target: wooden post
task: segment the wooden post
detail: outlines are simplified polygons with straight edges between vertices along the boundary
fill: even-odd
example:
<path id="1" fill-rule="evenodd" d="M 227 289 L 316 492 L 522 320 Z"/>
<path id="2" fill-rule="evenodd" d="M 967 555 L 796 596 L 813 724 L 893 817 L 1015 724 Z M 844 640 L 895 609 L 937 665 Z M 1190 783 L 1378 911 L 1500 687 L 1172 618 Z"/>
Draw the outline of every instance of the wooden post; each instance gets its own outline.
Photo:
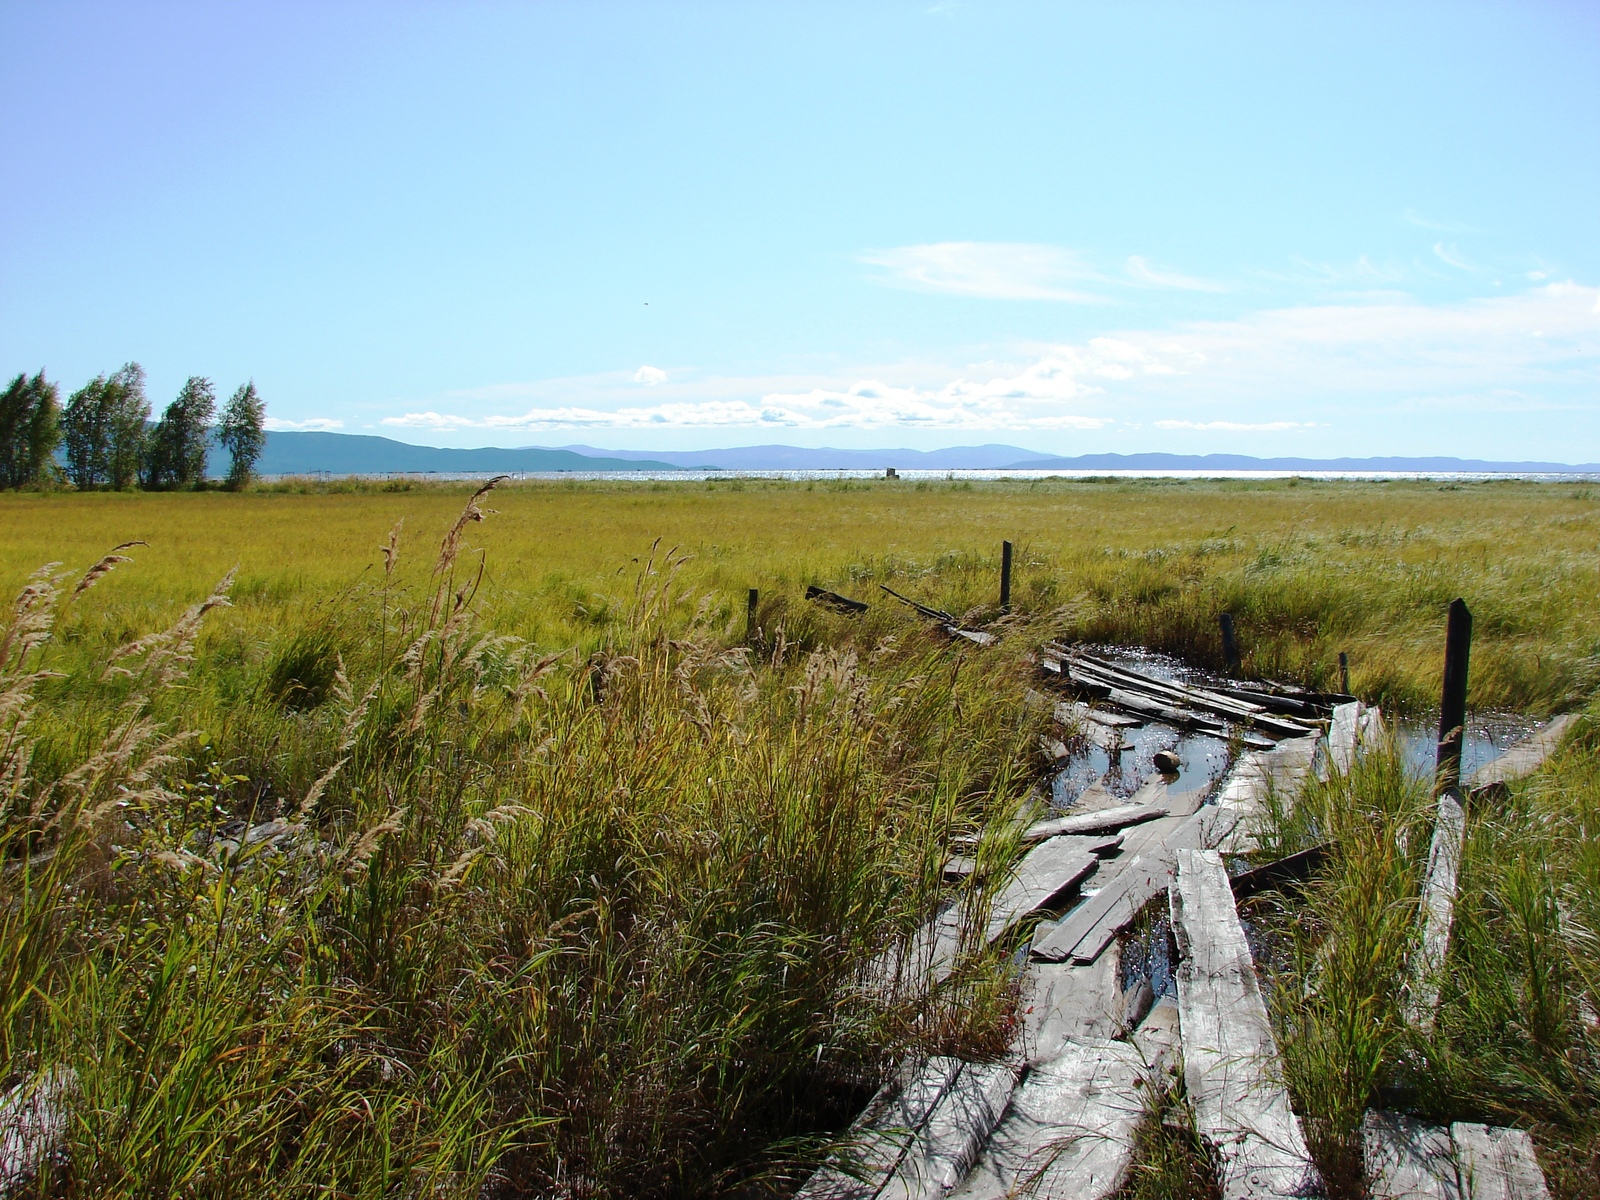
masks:
<path id="1" fill-rule="evenodd" d="M 1459 786 L 1464 731 L 1472 621 L 1471 613 L 1462 599 L 1456 598 L 1449 607 L 1442 693 L 1440 727 L 1436 761 L 1436 786 L 1439 791 L 1454 790 Z"/>
<path id="2" fill-rule="evenodd" d="M 1002 610 L 1009 610 L 1010 604 L 1012 560 L 1013 556 L 1013 544 L 1009 541 L 1002 541 L 1002 553 L 1000 587 L 1000 606 Z"/>
<path id="3" fill-rule="evenodd" d="M 1349 672 L 1349 662 L 1347 652 L 1341 651 L 1338 656 L 1339 669 L 1340 673 L 1341 691 L 1343 695 L 1350 695 Z"/>
<path id="4" fill-rule="evenodd" d="M 759 631 L 757 623 L 758 617 L 759 590 L 751 587 L 748 591 L 747 606 L 747 620 L 746 643 L 753 645 L 758 639 Z"/>
<path id="5" fill-rule="evenodd" d="M 1219 617 L 1225 665 L 1230 672 L 1238 672 L 1241 664 L 1232 614 L 1224 612 Z"/>

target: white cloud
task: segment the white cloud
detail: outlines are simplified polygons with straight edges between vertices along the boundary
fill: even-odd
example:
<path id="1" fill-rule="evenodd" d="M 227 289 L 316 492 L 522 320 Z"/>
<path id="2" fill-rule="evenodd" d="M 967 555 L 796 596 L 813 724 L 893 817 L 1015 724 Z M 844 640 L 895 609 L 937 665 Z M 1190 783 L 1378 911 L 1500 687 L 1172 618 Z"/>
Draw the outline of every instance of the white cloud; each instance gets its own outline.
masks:
<path id="1" fill-rule="evenodd" d="M 472 427 L 481 423 L 472 418 L 453 414 L 445 414 L 430 411 L 418 413 L 409 413 L 398 416 L 382 418 L 381 424 L 389 426 L 446 430 Z"/>
<path id="2" fill-rule="evenodd" d="M 634 381 L 649 386 L 657 385 L 666 381 L 668 377 L 666 372 L 659 368 L 646 364 L 641 366 L 633 377 Z"/>
<path id="3" fill-rule="evenodd" d="M 1104 297 L 1080 290 L 1077 285 L 1086 282 L 1111 282 L 1085 264 L 1075 252 L 1051 245 L 1014 243 L 946 242 L 893 248 L 864 254 L 860 261 L 886 269 L 885 282 L 918 290 L 987 298 L 1048 300 L 1081 303 L 1104 303 Z"/>
<path id="4" fill-rule="evenodd" d="M 685 368 L 657 385 L 643 406 L 631 373 L 493 386 L 445 397 L 453 409 L 501 412 L 473 417 L 420 412 L 385 419 L 384 424 L 430 429 L 695 428 L 806 430 L 865 428 L 991 431 L 1153 427 L 1231 432 L 1284 432 L 1320 424 L 1336 413 L 1340 429 L 1366 428 L 1442 396 L 1461 411 L 1503 411 L 1512 401 L 1531 409 L 1590 408 L 1600 387 L 1600 290 L 1568 282 L 1458 303 L 1430 305 L 1407 299 L 1273 309 L 1229 321 L 1191 322 L 1163 329 L 1126 329 L 1077 343 L 1039 345 L 1015 352 L 1014 360 L 953 369 L 906 363 L 861 368 L 848 374 L 777 377 L 695 376 Z"/>
<path id="5" fill-rule="evenodd" d="M 1226 431 L 1231 432 L 1276 432 L 1315 427 L 1315 423 L 1288 421 L 1273 421 L 1252 423 L 1218 420 L 1199 422 L 1184 420 L 1157 420 L 1152 423 L 1157 428 L 1168 430 Z"/>
<path id="6" fill-rule="evenodd" d="M 1409 209 L 1402 214 L 1404 220 L 1417 227 L 1437 232 L 1462 234 L 1469 233 L 1481 233 L 1482 230 L 1460 222 L 1439 221 L 1424 217 Z"/>
<path id="7" fill-rule="evenodd" d="M 313 418 L 302 421 L 297 421 L 268 417 L 264 423 L 266 430 L 274 432 L 305 431 L 330 431 L 343 428 L 345 423 L 341 420 L 325 418 Z"/>
<path id="8" fill-rule="evenodd" d="M 1461 254 L 1454 243 L 1447 246 L 1442 242 L 1436 242 L 1433 247 L 1434 255 L 1448 265 L 1455 268 L 1469 271 L 1475 269 L 1471 263 Z"/>
<path id="9" fill-rule="evenodd" d="M 1129 275 L 1142 284 L 1150 286 L 1205 292 L 1220 292 L 1228 290 L 1221 284 L 1171 271 L 1161 270 L 1151 266 L 1147 259 L 1142 256 L 1130 256 L 1125 264 Z"/>

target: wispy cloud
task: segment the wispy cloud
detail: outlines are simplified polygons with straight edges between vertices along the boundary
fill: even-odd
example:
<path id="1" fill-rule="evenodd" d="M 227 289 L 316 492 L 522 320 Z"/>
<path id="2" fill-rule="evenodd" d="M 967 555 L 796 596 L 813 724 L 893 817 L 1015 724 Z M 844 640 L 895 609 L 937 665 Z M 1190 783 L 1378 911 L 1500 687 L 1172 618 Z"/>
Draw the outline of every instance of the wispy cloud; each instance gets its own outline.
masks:
<path id="1" fill-rule="evenodd" d="M 1157 428 L 1167 430 L 1222 431 L 1233 432 L 1278 432 L 1296 429 L 1314 428 L 1316 423 L 1290 421 L 1244 422 L 1217 420 L 1202 422 L 1183 420 L 1157 420 L 1152 423 Z"/>
<path id="2" fill-rule="evenodd" d="M 273 432 L 310 431 L 331 431 L 343 428 L 345 423 L 341 420 L 325 418 L 313 418 L 301 421 L 297 421 L 268 417 L 264 423 L 266 429 Z"/>
<path id="3" fill-rule="evenodd" d="M 1402 219 L 1413 226 L 1435 232 L 1462 234 L 1481 233 L 1482 230 L 1464 223 L 1438 220 L 1423 216 L 1408 208 L 1402 215 Z"/>
<path id="4" fill-rule="evenodd" d="M 442 414 L 432 411 L 426 411 L 382 418 L 381 423 L 386 426 L 440 430 L 448 430 L 468 428 L 482 425 L 483 422 L 463 415 L 451 414 Z"/>
<path id="5" fill-rule="evenodd" d="M 1441 241 L 1434 244 L 1432 248 L 1434 254 L 1439 260 L 1452 267 L 1462 270 L 1472 271 L 1476 268 L 1462 255 L 1454 243 L 1447 245 Z"/>
<path id="6" fill-rule="evenodd" d="M 1207 292 L 1222 292 L 1228 290 L 1225 286 L 1216 282 L 1153 267 L 1144 256 L 1129 256 L 1126 265 L 1127 272 L 1135 281 L 1148 286 Z"/>
<path id="7" fill-rule="evenodd" d="M 634 381 L 649 386 L 657 385 L 665 382 L 668 377 L 666 371 L 660 368 L 646 364 L 641 366 L 635 373 L 633 377 Z"/>
<path id="8" fill-rule="evenodd" d="M 1043 300 L 1077 303 L 1104 303 L 1106 297 L 1080 288 L 1083 283 L 1105 283 L 1110 281 L 1084 263 L 1079 255 L 1062 247 L 1023 243 L 945 242 L 872 251 L 862 255 L 861 262 L 885 269 L 881 281 L 918 290 L 994 299 Z"/>

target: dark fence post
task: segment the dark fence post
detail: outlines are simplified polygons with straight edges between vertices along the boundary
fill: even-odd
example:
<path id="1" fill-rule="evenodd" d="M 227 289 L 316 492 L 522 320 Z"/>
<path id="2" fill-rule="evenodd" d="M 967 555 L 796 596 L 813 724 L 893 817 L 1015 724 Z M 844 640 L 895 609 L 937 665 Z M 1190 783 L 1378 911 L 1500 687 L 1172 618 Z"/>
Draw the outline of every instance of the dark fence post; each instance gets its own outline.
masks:
<path id="1" fill-rule="evenodd" d="M 1456 598 L 1449 607 L 1441 706 L 1440 727 L 1436 761 L 1436 782 L 1438 791 L 1455 790 L 1459 785 L 1464 733 L 1472 620 L 1471 613 L 1462 599 Z"/>
<path id="2" fill-rule="evenodd" d="M 1223 612 L 1219 617 L 1224 659 L 1227 669 L 1232 672 L 1238 672 L 1241 665 L 1233 617 L 1230 613 Z"/>
<path id="3" fill-rule="evenodd" d="M 757 625 L 758 615 L 759 590 L 751 587 L 748 591 L 747 606 L 747 618 L 746 643 L 753 645 L 758 639 L 759 630 Z"/>
<path id="4" fill-rule="evenodd" d="M 1013 544 L 1009 541 L 1002 541 L 1002 553 L 1000 587 L 1000 606 L 1002 610 L 1008 610 L 1010 606 L 1012 560 L 1013 556 Z"/>
<path id="5" fill-rule="evenodd" d="M 1341 692 L 1345 695 L 1350 695 L 1349 672 L 1349 662 L 1347 652 L 1341 651 L 1338 656 L 1338 661 L 1340 674 Z"/>

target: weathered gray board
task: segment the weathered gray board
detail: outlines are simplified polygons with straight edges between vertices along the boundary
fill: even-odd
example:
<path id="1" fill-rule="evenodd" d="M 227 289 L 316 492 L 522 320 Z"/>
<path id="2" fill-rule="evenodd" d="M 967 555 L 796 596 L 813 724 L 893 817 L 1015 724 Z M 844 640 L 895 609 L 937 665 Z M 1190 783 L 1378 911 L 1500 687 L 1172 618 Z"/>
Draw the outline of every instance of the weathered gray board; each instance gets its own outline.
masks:
<path id="1" fill-rule="evenodd" d="M 1181 956 L 1176 975 L 1186 1083 L 1195 1110 L 1197 1132 L 1211 1144 L 1217 1155 L 1222 1195 L 1228 1200 L 1262 1197 L 1295 1197 L 1313 1194 L 1319 1182 L 1298 1120 L 1291 1108 L 1275 1040 L 1221 855 L 1217 851 L 1178 850 L 1176 880 L 1170 892 L 1172 921 Z"/>
<path id="2" fill-rule="evenodd" d="M 1316 735 L 1282 741 L 1272 751 L 1243 753 L 1220 790 L 1217 797 L 1214 836 L 1217 845 L 1227 853 L 1243 853 L 1254 847 L 1256 837 L 1269 817 L 1272 801 L 1287 806 L 1292 803 L 1311 770 L 1320 740 Z"/>
<path id="3" fill-rule="evenodd" d="M 1016 1084 L 1019 1071 L 1017 1064 L 1003 1062 L 987 1064 L 964 1063 L 951 1085 L 938 1100 L 877 1195 L 878 1200 L 941 1200 L 965 1178 L 999 1121 Z"/>
<path id="4" fill-rule="evenodd" d="M 1510 783 L 1533 774 L 1556 749 L 1577 718 L 1571 714 L 1558 717 L 1543 729 L 1513 746 L 1496 759 L 1479 767 L 1467 780 L 1466 788 L 1470 792 Z"/>
<path id="5" fill-rule="evenodd" d="M 1012 925 L 1049 903 L 1093 873 L 1098 863 L 1098 854 L 1116 846 L 1121 840 L 1114 836 L 1060 836 L 1037 843 L 1021 860 L 1008 883 L 991 899 L 984 935 L 985 943 L 998 938 Z M 948 976 L 960 951 L 962 932 L 971 922 L 970 912 L 960 903 L 952 903 L 920 930 L 904 950 L 885 955 L 878 965 L 878 975 L 892 979 L 899 967 L 929 968 L 937 980 Z"/>
<path id="6" fill-rule="evenodd" d="M 1437 817 L 1421 894 L 1422 933 L 1411 967 L 1410 991 L 1406 1001 L 1406 1015 L 1411 1023 L 1425 1030 L 1432 1027 L 1439 1000 L 1451 930 L 1458 871 L 1465 838 L 1465 813 L 1458 798 L 1453 792 L 1445 792 L 1439 797 Z"/>
<path id="7" fill-rule="evenodd" d="M 1348 774 L 1354 764 L 1361 732 L 1362 704 L 1358 701 L 1337 705 L 1333 708 L 1327 738 L 1327 754 L 1329 766 L 1340 775 Z"/>
<path id="8" fill-rule="evenodd" d="M 1141 802 L 1126 804 L 1091 812 L 1079 813 L 1039 821 L 1027 828 L 1022 835 L 1023 841 L 1035 841 L 1071 834 L 1089 834 L 1112 831 L 1167 815 L 1168 808 L 1165 802 Z"/>
<path id="9" fill-rule="evenodd" d="M 1428 1126 L 1410 1117 L 1368 1110 L 1363 1119 L 1362 1142 L 1364 1164 L 1370 1183 L 1372 1200 L 1462 1200 L 1454 1150 L 1448 1129 Z"/>
<path id="10" fill-rule="evenodd" d="M 1549 1193 L 1530 1138 L 1523 1130 L 1457 1122 L 1450 1127 L 1464 1197 L 1468 1200 L 1549 1200 Z"/>
<path id="11" fill-rule="evenodd" d="M 1092 963 L 1151 900 L 1163 894 L 1169 886 L 1177 850 L 1200 845 L 1208 826 L 1207 813 L 1185 816 L 1169 816 L 1133 832 L 1145 835 L 1141 841 L 1126 838 L 1117 874 L 1108 878 L 1103 888 L 1054 927 L 1044 931 L 1032 947 L 1031 956 L 1042 961 L 1071 961 L 1079 964 Z"/>
<path id="12" fill-rule="evenodd" d="M 869 1200 L 877 1196 L 913 1141 L 927 1123 L 937 1103 L 954 1084 L 964 1064 L 956 1058 L 936 1057 L 915 1068 L 904 1069 L 902 1077 L 884 1086 L 837 1145 L 828 1164 L 817 1170 L 796 1194 L 797 1200 Z"/>
<path id="13" fill-rule="evenodd" d="M 1043 1200 L 1100 1200 L 1113 1194 L 1125 1180 L 1131 1159 L 1134 1137 L 1143 1113 L 1141 1085 L 1150 1070 L 1135 1046 L 1125 1042 L 1095 1039 L 1068 1043 L 1057 1058 L 1033 1068 L 1012 1096 L 1009 1106 L 974 1168 L 954 1196 L 960 1200 L 998 1200 L 1020 1194 Z"/>

